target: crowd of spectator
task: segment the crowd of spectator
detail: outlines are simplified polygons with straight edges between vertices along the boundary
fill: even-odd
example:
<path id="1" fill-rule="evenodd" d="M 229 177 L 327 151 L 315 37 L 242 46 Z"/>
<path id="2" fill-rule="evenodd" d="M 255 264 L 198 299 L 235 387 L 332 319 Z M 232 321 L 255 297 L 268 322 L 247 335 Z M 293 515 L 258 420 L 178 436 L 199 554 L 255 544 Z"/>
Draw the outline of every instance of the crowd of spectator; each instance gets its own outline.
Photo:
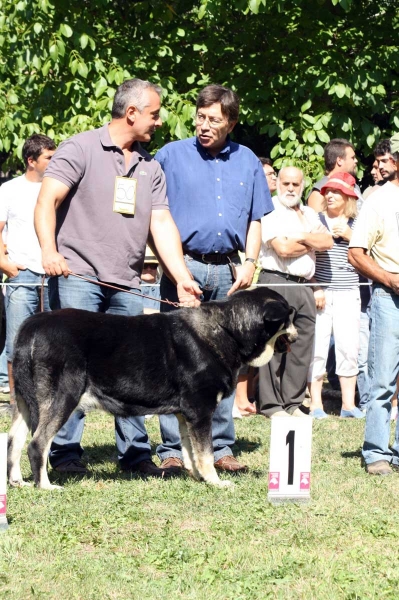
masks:
<path id="1" fill-rule="evenodd" d="M 395 324 L 399 303 L 399 225 L 398 136 L 377 143 L 371 174 L 374 183 L 362 193 L 356 181 L 357 157 L 351 141 L 337 137 L 325 145 L 325 177 L 314 183 L 306 203 L 303 199 L 304 173 L 295 166 L 286 166 L 277 174 L 270 158 L 258 157 L 229 137 L 239 118 L 239 100 L 234 91 L 220 85 L 208 85 L 196 98 L 196 136 L 166 145 L 153 157 L 142 148 L 160 125 L 161 88 L 148 82 L 133 78 L 116 90 L 110 124 L 66 139 L 57 150 L 52 139 L 35 133 L 24 144 L 25 173 L 0 186 L 0 268 L 8 285 L 5 292 L 6 346 L 11 403 L 13 399 L 12 359 L 14 342 L 21 322 L 36 311 L 70 307 L 99 312 L 130 315 L 175 310 L 175 306 L 157 303 L 157 298 L 179 302 L 181 306 L 196 307 L 199 303 L 224 298 L 252 284 L 258 264 L 257 283 L 272 286 L 295 308 L 293 320 L 299 334 L 290 354 L 276 354 L 256 375 L 252 369 L 241 369 L 236 393 L 220 402 L 213 418 L 212 430 L 215 467 L 222 471 L 243 472 L 248 469 L 233 456 L 235 437 L 233 417 L 259 413 L 270 418 L 293 417 L 323 419 L 330 417 L 323 407 L 322 392 L 326 369 L 335 371 L 342 392 L 341 418 L 366 418 L 363 456 L 368 474 L 388 475 L 399 462 L 399 429 L 393 447 L 389 448 L 390 422 L 397 393 L 399 328 Z M 160 467 L 153 462 L 144 417 L 115 418 L 115 432 L 121 469 L 157 477 L 167 477 L 184 469 L 178 423 L 175 415 L 160 416 L 162 442 L 157 449 Z M 60 431 L 50 448 L 50 464 L 60 472 L 86 473 L 81 442 L 85 414 L 76 411 Z M 125 294 L 124 290 L 141 291 L 146 298 Z M 113 283 L 120 289 L 112 291 L 101 283 Z M 361 400 L 356 407 L 356 382 Z"/>

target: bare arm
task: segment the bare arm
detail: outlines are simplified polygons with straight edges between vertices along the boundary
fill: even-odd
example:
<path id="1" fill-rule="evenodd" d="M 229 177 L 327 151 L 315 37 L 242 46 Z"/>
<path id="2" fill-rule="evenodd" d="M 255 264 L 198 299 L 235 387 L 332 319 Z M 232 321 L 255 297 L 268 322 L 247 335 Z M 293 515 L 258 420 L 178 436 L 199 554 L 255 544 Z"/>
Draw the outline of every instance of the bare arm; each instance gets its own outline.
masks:
<path id="1" fill-rule="evenodd" d="M 397 294 L 399 294 L 399 274 L 390 273 L 379 266 L 367 253 L 366 249 L 362 248 L 355 247 L 349 248 L 348 255 L 348 260 L 356 270 L 364 276 L 374 281 L 382 284 L 392 289 Z"/>
<path id="2" fill-rule="evenodd" d="M 290 238 L 281 236 L 274 238 L 269 242 L 275 252 L 282 258 L 296 258 L 304 255 L 309 252 L 309 248 L 302 243 Z"/>
<path id="3" fill-rule="evenodd" d="M 324 196 L 318 191 L 317 190 L 313 190 L 310 195 L 307 202 L 307 205 L 313 209 L 318 213 L 323 211 L 324 205 Z"/>
<path id="4" fill-rule="evenodd" d="M 331 233 L 300 233 L 295 237 L 295 241 L 304 244 L 310 248 L 321 251 L 331 249 L 333 246 L 333 239 Z"/>
<path id="5" fill-rule="evenodd" d="M 56 221 L 56 210 L 61 204 L 69 192 L 69 188 L 64 184 L 56 179 L 49 177 L 45 177 L 43 181 L 35 210 L 35 215 L 34 222 L 36 231 L 42 251 L 42 257 L 43 267 L 47 275 L 62 275 L 67 276 L 69 272 L 68 266 L 63 256 L 57 250 L 55 237 Z"/>
<path id="6" fill-rule="evenodd" d="M 17 276 L 20 270 L 25 270 L 26 268 L 25 266 L 20 264 L 11 262 L 6 252 L 3 240 L 2 235 L 6 222 L 0 222 L 0 270 L 5 273 L 7 277 L 13 277 Z"/>
<path id="7" fill-rule="evenodd" d="M 183 256 L 181 240 L 178 230 L 172 217 L 169 210 L 152 210 L 150 229 L 150 233 L 161 262 L 165 266 L 167 271 L 175 281 L 180 302 L 187 306 L 195 306 L 199 305 L 199 298 L 201 295 L 201 291 L 197 284 L 193 279 L 185 264 Z"/>
<path id="8" fill-rule="evenodd" d="M 261 242 L 261 224 L 260 220 L 250 222 L 247 233 L 246 245 L 245 252 L 246 258 L 252 258 L 256 260 L 259 254 Z M 246 289 L 251 285 L 255 271 L 256 265 L 250 262 L 243 262 L 245 263 L 237 268 L 237 277 L 235 282 L 234 282 L 227 295 L 230 295 L 239 289 Z"/>

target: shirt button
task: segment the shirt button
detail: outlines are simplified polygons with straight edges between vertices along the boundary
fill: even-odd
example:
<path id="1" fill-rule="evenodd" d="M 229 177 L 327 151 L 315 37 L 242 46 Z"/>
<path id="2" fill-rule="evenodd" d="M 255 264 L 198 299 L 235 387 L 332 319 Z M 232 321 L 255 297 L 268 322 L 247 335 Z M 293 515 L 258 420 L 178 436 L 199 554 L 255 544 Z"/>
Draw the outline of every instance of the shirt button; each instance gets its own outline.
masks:
<path id="1" fill-rule="evenodd" d="M 241 187 L 243 184 L 243 182 L 240 182 Z"/>
<path id="2" fill-rule="evenodd" d="M 219 213 L 218 217 L 219 215 L 221 218 L 222 214 L 223 213 Z"/>
<path id="3" fill-rule="evenodd" d="M 217 159 L 216 162 L 217 163 L 220 161 Z"/>
<path id="4" fill-rule="evenodd" d="M 218 236 L 221 236 L 221 233 L 219 231 Z"/>
<path id="5" fill-rule="evenodd" d="M 220 181 L 220 178 L 215 179 L 218 181 Z"/>
<path id="6" fill-rule="evenodd" d="M 221 199 L 221 197 L 219 196 L 216 197 L 219 199 Z"/>

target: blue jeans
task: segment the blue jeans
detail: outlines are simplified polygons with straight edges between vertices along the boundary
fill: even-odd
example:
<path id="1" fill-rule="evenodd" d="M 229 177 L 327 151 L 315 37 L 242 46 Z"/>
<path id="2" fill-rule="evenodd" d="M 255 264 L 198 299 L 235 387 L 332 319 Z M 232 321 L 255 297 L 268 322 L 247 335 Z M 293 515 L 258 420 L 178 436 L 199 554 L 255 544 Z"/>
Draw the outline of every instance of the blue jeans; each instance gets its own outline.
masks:
<path id="1" fill-rule="evenodd" d="M 24 284 L 42 284 L 42 275 L 26 269 L 19 271 L 18 275 L 7 279 L 7 283 L 18 284 L 18 287 L 6 286 L 6 297 L 5 301 L 6 315 L 6 353 L 7 359 L 10 363 L 13 358 L 15 338 L 22 323 L 30 316 L 40 311 L 41 301 L 41 285 L 24 286 Z M 44 286 L 43 291 L 43 306 L 45 311 L 49 311 L 48 288 Z"/>
<path id="2" fill-rule="evenodd" d="M 50 303 L 52 309 L 59 308 L 74 308 L 97 312 L 132 316 L 142 314 L 142 301 L 141 297 L 90 283 L 72 276 L 66 277 L 52 277 L 49 281 Z M 144 424 L 144 417 L 134 417 L 126 418 L 116 417 L 115 422 L 115 434 L 119 461 L 122 468 L 127 469 L 144 460 L 151 459 L 151 448 Z M 50 464 L 54 467 L 68 461 L 78 459 L 82 456 L 83 450 L 80 444 L 84 426 L 84 413 L 76 410 L 54 438 L 50 452 Z M 90 279 L 97 280 L 94 276 Z"/>
<path id="3" fill-rule="evenodd" d="M 367 406 L 365 434 L 362 454 L 367 465 L 380 460 L 386 460 L 395 464 L 399 465 L 399 419 L 396 428 L 395 441 L 391 449 L 389 449 L 391 401 L 396 389 L 396 381 L 399 369 L 399 296 L 395 294 L 380 284 L 374 284 L 370 318 L 371 322 L 368 359 L 369 391 L 369 398 Z"/>
<path id="4" fill-rule="evenodd" d="M 225 299 L 228 291 L 233 283 L 229 265 L 210 265 L 199 262 L 186 255 L 185 260 L 188 268 L 203 291 L 202 302 Z M 215 462 L 224 456 L 233 454 L 231 448 L 235 442 L 235 432 L 232 414 L 235 392 L 230 396 L 224 399 L 219 403 L 213 416 L 212 429 L 214 456 Z M 177 418 L 173 415 L 163 415 L 159 416 L 162 442 L 157 448 L 157 455 L 162 461 L 170 457 L 177 457 L 182 459 L 181 442 Z M 167 277 L 163 276 L 160 283 L 161 297 L 174 301 L 178 301 L 176 288 Z M 162 303 L 160 312 L 166 312 L 176 309 Z"/>
<path id="5" fill-rule="evenodd" d="M 367 309 L 360 312 L 360 323 L 358 365 L 359 372 L 357 378 L 357 383 L 359 394 L 359 408 L 363 409 L 367 406 L 369 395 L 368 361 L 368 354 L 370 331 L 370 309 L 368 306 Z"/>

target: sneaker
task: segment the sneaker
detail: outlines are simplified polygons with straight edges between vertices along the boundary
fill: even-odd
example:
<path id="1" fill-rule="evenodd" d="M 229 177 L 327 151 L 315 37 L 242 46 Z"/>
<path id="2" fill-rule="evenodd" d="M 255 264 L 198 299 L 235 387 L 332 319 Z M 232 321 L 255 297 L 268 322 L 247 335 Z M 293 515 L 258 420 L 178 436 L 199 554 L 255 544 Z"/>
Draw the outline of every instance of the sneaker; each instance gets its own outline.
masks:
<path id="1" fill-rule="evenodd" d="M 277 410 L 279 411 L 275 411 L 270 417 L 270 418 L 283 417 L 290 417 L 291 415 L 285 411 L 283 410 Z"/>
<path id="2" fill-rule="evenodd" d="M 311 415 L 307 414 L 299 408 L 297 408 L 288 416 L 300 417 L 304 417 L 309 418 L 309 416 Z"/>
<path id="3" fill-rule="evenodd" d="M 361 419 L 366 417 L 365 413 L 364 413 L 356 407 L 355 408 L 351 410 L 347 410 L 341 409 L 340 416 L 342 418 L 354 418 Z"/>
<path id="4" fill-rule="evenodd" d="M 367 473 L 374 475 L 384 476 L 391 475 L 393 472 L 391 467 L 388 461 L 384 460 L 381 460 L 374 462 L 367 465 L 366 466 Z"/>
<path id="5" fill-rule="evenodd" d="M 240 411 L 236 405 L 234 404 L 233 403 L 232 415 L 233 419 L 241 419 L 243 418 Z"/>
<path id="6" fill-rule="evenodd" d="M 80 459 L 74 459 L 61 463 L 53 468 L 55 471 L 63 473 L 73 473 L 85 475 L 89 473 L 85 465 Z"/>
<path id="7" fill-rule="evenodd" d="M 319 408 L 317 408 L 312 411 L 310 411 L 309 415 L 315 419 L 323 419 L 328 418 L 328 416 L 323 409 Z"/>
<path id="8" fill-rule="evenodd" d="M 10 389 L 9 385 L 5 385 L 5 386 L 0 387 L 0 393 L 4 394 L 8 394 L 10 393 Z"/>

